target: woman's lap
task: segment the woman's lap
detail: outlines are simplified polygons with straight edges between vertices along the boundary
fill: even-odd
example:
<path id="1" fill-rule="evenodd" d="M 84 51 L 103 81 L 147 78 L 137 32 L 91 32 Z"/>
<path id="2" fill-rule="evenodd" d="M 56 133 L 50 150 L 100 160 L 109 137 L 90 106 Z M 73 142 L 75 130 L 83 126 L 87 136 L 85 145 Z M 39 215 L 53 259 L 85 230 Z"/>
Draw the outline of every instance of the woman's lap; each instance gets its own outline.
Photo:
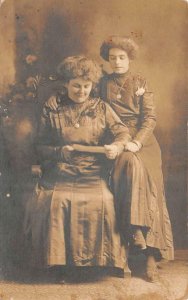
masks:
<path id="1" fill-rule="evenodd" d="M 35 261 L 37 264 L 41 263 L 45 265 L 61 265 L 68 264 L 80 266 L 101 265 L 107 265 L 111 266 L 124 267 L 126 258 L 125 257 L 124 247 L 121 244 L 120 236 L 116 224 L 116 218 L 114 206 L 114 199 L 112 194 L 108 188 L 106 182 L 99 177 L 89 178 L 78 177 L 71 181 L 57 182 L 53 190 L 46 190 L 41 187 L 37 189 L 32 201 L 34 205 L 30 205 L 29 220 L 27 228 L 30 228 L 32 235 L 32 241 L 35 254 Z M 37 253 L 42 251 L 41 256 Z"/>
<path id="2" fill-rule="evenodd" d="M 161 154 L 159 146 L 154 136 L 152 136 L 148 141 L 148 142 L 139 153 L 124 152 L 119 156 L 115 162 L 112 177 L 112 187 L 115 197 L 118 202 L 117 206 L 119 217 L 121 221 L 120 229 L 122 233 L 123 231 L 127 234 L 127 229 L 129 225 L 136 225 L 146 227 L 148 228 L 147 241 L 147 245 L 161 249 L 164 257 L 172 258 L 173 246 L 172 234 L 170 222 L 166 207 L 166 203 L 164 193 L 163 178 L 162 171 Z"/>

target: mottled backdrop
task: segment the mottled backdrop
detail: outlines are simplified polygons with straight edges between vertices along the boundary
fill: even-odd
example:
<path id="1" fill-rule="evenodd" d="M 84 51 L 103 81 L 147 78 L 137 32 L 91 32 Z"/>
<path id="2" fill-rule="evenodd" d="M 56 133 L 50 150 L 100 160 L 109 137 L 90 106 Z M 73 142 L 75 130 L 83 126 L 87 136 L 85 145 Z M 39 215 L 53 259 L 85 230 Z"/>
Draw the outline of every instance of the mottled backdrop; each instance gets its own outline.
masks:
<path id="1" fill-rule="evenodd" d="M 187 215 L 186 174 L 186 130 L 187 120 L 186 105 L 187 101 L 186 78 L 187 65 L 186 56 L 188 52 L 187 34 L 188 28 L 188 5 L 186 1 L 176 0 L 84 0 L 6 0 L 0 7 L 0 75 L 1 110 L 5 107 L 2 113 L 1 132 L 1 183 L 2 187 L 1 200 L 4 219 L 1 230 L 8 246 L 18 249 L 20 244 L 18 236 L 21 227 L 22 209 L 20 200 L 23 194 L 25 185 L 28 185 L 30 167 L 34 161 L 33 144 L 36 131 L 36 121 L 38 110 L 40 106 L 30 89 L 30 79 L 37 74 L 47 75 L 53 74 L 57 65 L 65 56 L 80 53 L 85 53 L 97 59 L 101 65 L 105 63 L 99 58 L 99 49 L 102 39 L 111 34 L 130 34 L 140 46 L 140 54 L 137 61 L 133 63 L 133 68 L 143 73 L 147 78 L 155 94 L 158 116 L 158 124 L 156 130 L 156 134 L 161 145 L 163 156 L 163 166 L 167 196 L 167 202 L 172 222 L 176 248 L 186 247 L 186 219 Z"/>

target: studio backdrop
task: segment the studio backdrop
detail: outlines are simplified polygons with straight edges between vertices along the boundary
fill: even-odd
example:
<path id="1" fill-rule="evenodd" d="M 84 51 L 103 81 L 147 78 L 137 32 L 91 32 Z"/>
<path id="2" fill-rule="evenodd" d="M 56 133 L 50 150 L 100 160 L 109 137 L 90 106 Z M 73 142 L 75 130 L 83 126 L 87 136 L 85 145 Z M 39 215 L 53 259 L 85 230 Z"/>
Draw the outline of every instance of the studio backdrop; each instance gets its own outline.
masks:
<path id="1" fill-rule="evenodd" d="M 187 212 L 186 175 L 186 147 L 187 139 L 186 135 L 187 121 L 186 105 L 187 101 L 186 79 L 188 44 L 187 40 L 188 22 L 186 1 L 176 0 L 151 0 L 102 0 L 45 0 L 31 0 L 5 0 L 0 7 L 0 105 L 1 121 L 0 125 L 1 153 L 0 159 L 1 169 L 1 203 L 3 219 L 1 233 L 7 246 L 11 244 L 15 248 L 19 247 L 17 240 L 22 212 L 22 201 L 25 188 L 29 184 L 31 166 L 36 160 L 33 149 L 37 128 L 37 118 L 43 103 L 47 100 L 50 92 L 47 88 L 40 98 L 35 89 L 36 80 L 53 75 L 59 62 L 66 56 L 78 54 L 85 54 L 97 60 L 107 72 L 111 71 L 98 55 L 101 42 L 108 36 L 114 34 L 129 35 L 136 41 L 140 48 L 139 57 L 132 64 L 132 68 L 142 73 L 148 80 L 150 87 L 154 92 L 158 115 L 156 131 L 156 135 L 161 146 L 167 203 L 172 224 L 176 249 L 186 247 L 187 235 Z"/>

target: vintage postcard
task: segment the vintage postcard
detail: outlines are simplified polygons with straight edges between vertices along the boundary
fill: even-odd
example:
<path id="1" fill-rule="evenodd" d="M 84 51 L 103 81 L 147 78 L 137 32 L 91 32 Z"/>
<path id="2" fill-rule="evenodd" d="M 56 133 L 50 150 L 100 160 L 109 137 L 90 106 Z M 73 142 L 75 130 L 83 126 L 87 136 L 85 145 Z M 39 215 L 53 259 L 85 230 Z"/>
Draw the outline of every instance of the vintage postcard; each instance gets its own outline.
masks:
<path id="1" fill-rule="evenodd" d="M 0 246 L 0 300 L 111 300 L 151 299 L 188 300 L 188 210 L 187 187 L 187 99 L 188 1 L 184 0 L 45 0 L 0 0 Z"/>

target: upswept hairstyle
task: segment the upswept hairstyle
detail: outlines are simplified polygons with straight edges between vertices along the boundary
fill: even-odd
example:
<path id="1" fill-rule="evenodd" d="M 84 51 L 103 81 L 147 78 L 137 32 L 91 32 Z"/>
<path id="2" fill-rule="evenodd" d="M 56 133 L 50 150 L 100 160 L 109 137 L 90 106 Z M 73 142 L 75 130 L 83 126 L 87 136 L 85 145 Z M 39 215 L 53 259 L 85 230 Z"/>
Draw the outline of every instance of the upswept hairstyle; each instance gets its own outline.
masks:
<path id="1" fill-rule="evenodd" d="M 59 79 L 61 80 L 65 83 L 69 82 L 72 79 L 76 79 L 74 78 L 80 77 L 86 80 L 90 80 L 95 85 L 97 84 L 102 75 L 102 73 L 101 69 L 97 63 L 90 59 L 84 56 L 71 56 L 66 58 L 58 65 L 57 70 L 57 74 Z"/>
<path id="2" fill-rule="evenodd" d="M 109 50 L 113 48 L 118 48 L 124 50 L 127 54 L 129 58 L 129 59 L 133 60 L 136 56 L 138 50 L 138 46 L 137 45 L 132 39 L 127 36 L 115 36 L 115 35 L 107 38 L 102 44 L 100 50 L 100 54 L 103 59 L 107 61 L 109 61 Z"/>

